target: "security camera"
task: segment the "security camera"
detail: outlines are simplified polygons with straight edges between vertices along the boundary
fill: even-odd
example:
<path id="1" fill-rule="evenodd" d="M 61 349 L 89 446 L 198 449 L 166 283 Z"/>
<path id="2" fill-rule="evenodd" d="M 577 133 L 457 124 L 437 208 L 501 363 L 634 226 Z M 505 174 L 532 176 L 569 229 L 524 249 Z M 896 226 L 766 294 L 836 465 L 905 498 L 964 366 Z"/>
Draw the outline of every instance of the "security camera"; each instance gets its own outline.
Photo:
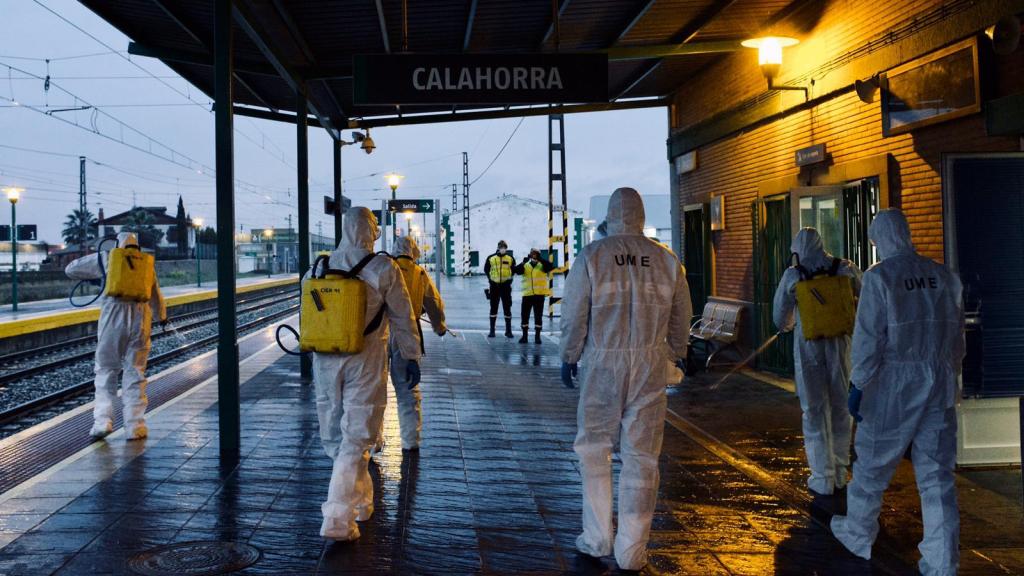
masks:
<path id="1" fill-rule="evenodd" d="M 362 132 L 354 131 L 351 133 L 351 137 L 354 143 L 359 143 L 363 141 L 365 137 Z"/>
<path id="2" fill-rule="evenodd" d="M 372 153 L 376 146 L 371 136 L 367 132 L 362 141 L 361 148 L 363 150 L 368 154 Z"/>

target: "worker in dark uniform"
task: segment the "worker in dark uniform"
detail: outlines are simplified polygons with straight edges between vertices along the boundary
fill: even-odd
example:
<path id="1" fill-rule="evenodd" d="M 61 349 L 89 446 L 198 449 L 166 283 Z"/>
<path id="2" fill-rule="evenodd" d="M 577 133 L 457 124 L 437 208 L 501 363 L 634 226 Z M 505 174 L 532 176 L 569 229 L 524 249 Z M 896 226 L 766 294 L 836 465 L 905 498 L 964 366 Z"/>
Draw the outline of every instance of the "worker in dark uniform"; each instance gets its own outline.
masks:
<path id="1" fill-rule="evenodd" d="M 496 252 L 489 256 L 485 262 L 484 271 L 489 280 L 489 288 L 488 295 L 490 302 L 490 329 L 488 337 L 495 337 L 495 330 L 499 301 L 504 313 L 506 330 L 505 331 L 505 338 L 513 338 L 511 327 L 512 318 L 511 311 L 511 298 L 514 261 L 511 255 L 507 254 L 507 243 L 501 239 L 498 243 Z"/>
<path id="2" fill-rule="evenodd" d="M 513 273 L 522 275 L 522 304 L 521 308 L 522 324 L 522 337 L 519 342 L 528 344 L 529 319 L 532 311 L 534 318 L 535 342 L 540 343 L 541 339 L 543 308 L 545 298 L 550 296 L 549 274 L 554 269 L 554 265 L 549 261 L 542 258 L 539 250 L 534 247 L 522 262 L 513 268 Z"/>

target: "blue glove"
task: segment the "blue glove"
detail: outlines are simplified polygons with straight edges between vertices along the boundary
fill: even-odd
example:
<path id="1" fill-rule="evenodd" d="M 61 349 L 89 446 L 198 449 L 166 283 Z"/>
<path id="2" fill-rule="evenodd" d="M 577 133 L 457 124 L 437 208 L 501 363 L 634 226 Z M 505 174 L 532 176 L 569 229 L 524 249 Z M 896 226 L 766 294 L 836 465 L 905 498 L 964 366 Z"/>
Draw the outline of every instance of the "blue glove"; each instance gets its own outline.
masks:
<path id="1" fill-rule="evenodd" d="M 850 387 L 848 399 L 848 409 L 852 417 L 858 422 L 862 422 L 862 417 L 859 412 L 863 393 L 860 389 L 852 385 Z"/>
<path id="2" fill-rule="evenodd" d="M 415 360 L 409 360 L 406 369 L 406 380 L 408 383 L 408 389 L 413 389 L 421 382 L 421 371 L 418 362 Z"/>
<path id="3" fill-rule="evenodd" d="M 563 362 L 561 369 L 561 378 L 563 385 L 570 389 L 574 388 L 573 379 L 578 373 L 578 367 L 577 363 L 567 363 Z"/>
<path id="4" fill-rule="evenodd" d="M 684 356 L 683 358 L 678 358 L 675 362 L 675 366 L 685 374 L 687 371 L 687 360 Z"/>

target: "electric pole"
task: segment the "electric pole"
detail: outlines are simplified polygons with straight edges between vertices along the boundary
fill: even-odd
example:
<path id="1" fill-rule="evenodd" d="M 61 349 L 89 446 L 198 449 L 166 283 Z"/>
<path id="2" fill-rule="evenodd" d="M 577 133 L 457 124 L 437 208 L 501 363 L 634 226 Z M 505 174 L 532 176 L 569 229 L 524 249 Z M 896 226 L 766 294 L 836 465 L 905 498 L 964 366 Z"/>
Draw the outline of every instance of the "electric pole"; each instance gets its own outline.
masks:
<path id="1" fill-rule="evenodd" d="M 81 218 L 81 237 L 83 254 L 88 254 L 88 238 L 89 220 L 87 216 L 87 199 L 86 176 L 86 157 L 80 155 L 80 179 L 79 202 L 79 210 Z"/>

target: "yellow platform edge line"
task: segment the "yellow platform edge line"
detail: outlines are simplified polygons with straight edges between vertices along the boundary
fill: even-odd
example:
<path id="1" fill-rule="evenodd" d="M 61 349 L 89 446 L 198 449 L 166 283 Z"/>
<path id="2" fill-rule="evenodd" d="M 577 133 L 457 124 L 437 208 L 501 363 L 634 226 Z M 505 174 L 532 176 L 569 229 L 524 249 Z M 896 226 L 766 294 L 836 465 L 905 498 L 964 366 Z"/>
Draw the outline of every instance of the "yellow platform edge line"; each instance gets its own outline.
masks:
<path id="1" fill-rule="evenodd" d="M 99 321 L 99 308 L 82 309 L 5 322 L 0 322 L 0 339 L 12 338 L 38 332 L 45 331 L 80 324 Z M 217 294 L 216 288 L 202 291 L 170 297 L 165 300 L 167 308 L 184 305 L 206 300 L 214 300 Z M 236 288 L 236 293 L 241 294 L 298 283 L 298 277 L 244 285 Z"/>

